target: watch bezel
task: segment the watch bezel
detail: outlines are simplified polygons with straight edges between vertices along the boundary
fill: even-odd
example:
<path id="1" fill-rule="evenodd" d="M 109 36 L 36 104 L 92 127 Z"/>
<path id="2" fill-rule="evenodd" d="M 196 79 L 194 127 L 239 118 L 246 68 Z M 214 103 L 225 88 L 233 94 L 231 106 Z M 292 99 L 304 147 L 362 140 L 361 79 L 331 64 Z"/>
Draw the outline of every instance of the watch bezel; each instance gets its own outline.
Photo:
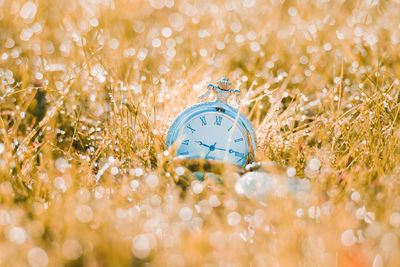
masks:
<path id="1" fill-rule="evenodd" d="M 242 130 L 247 134 L 248 144 L 248 154 L 247 159 L 242 165 L 238 164 L 237 165 L 242 167 L 254 160 L 254 156 L 256 149 L 256 143 L 254 131 L 250 122 L 242 113 L 234 108 L 227 104 L 222 103 L 218 101 L 213 102 L 205 102 L 193 105 L 186 109 L 181 112 L 175 119 L 170 127 L 168 131 L 166 140 L 167 148 L 170 148 L 176 140 L 179 134 L 179 130 L 184 124 L 187 120 L 202 113 L 209 112 L 219 112 L 224 114 L 230 117 L 237 122 L 239 126 L 243 128 Z M 178 157 L 182 159 L 182 156 Z"/>

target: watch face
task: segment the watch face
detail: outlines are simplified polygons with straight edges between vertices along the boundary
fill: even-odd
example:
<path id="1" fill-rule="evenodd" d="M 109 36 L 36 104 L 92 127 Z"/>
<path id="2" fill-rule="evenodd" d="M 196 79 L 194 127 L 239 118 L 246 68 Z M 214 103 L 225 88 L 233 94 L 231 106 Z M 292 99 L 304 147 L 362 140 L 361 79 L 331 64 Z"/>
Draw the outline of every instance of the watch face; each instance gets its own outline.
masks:
<path id="1" fill-rule="evenodd" d="M 210 111 L 201 113 L 186 120 L 182 125 L 176 140 L 177 144 L 180 144 L 177 153 L 177 157 L 190 158 L 199 158 L 210 159 L 227 162 L 242 166 L 246 163 L 249 151 L 249 146 L 247 134 L 243 128 L 231 117 L 219 112 Z"/>

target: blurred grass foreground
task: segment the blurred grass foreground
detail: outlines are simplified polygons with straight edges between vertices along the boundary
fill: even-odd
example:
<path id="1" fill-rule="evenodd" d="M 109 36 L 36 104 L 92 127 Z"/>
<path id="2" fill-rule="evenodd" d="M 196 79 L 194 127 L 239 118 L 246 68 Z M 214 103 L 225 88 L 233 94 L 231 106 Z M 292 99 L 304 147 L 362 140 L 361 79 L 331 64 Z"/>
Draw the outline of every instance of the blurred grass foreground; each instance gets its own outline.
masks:
<path id="1" fill-rule="evenodd" d="M 400 1 L 364 0 L 230 0 L 222 1 L 200 0 L 92 0 L 24 1 L 0 0 L 0 266 L 374 266 L 400 266 L 400 113 Z M 197 96 L 207 84 L 227 76 L 241 91 L 242 111 L 251 121 L 257 133 L 258 152 L 253 172 L 223 169 L 223 182 L 195 179 L 190 169 L 173 161 L 165 146 L 166 131 L 177 113 L 197 102 Z M 242 181 L 256 181 L 254 187 L 244 192 Z"/>

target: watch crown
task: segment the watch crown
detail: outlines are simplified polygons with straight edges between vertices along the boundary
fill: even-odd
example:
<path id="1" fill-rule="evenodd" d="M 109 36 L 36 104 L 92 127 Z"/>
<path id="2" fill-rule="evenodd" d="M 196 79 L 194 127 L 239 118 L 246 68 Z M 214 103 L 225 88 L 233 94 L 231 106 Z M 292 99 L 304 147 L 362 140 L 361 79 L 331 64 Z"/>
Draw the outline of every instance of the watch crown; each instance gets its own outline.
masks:
<path id="1" fill-rule="evenodd" d="M 236 90 L 232 89 L 232 83 L 228 81 L 227 77 L 222 79 L 216 82 L 216 85 L 210 84 L 207 87 L 207 91 L 201 94 L 199 97 L 202 102 L 204 102 L 207 96 L 211 93 L 215 93 L 216 99 L 216 101 L 222 103 L 227 104 L 228 98 L 232 93 L 235 97 L 235 102 L 240 106 L 240 102 L 237 96 L 240 91 L 241 90 L 236 89 Z"/>
<path id="2" fill-rule="evenodd" d="M 224 90 L 230 90 L 232 87 L 232 83 L 227 80 L 229 79 L 225 78 L 220 79 L 222 80 L 217 81 L 218 88 Z"/>

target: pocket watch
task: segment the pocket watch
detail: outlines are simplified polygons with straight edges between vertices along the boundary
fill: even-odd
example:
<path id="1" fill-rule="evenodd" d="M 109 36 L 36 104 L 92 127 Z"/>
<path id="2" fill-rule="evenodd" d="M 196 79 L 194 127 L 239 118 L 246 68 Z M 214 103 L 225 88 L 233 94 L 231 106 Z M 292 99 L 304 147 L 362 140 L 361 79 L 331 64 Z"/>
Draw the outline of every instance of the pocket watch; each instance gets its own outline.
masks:
<path id="1" fill-rule="evenodd" d="M 209 84 L 206 91 L 199 96 L 201 103 L 191 106 L 180 113 L 173 122 L 167 134 L 167 148 L 174 147 L 173 156 L 177 159 L 204 159 L 208 161 L 214 161 L 230 163 L 242 167 L 253 161 L 256 149 L 255 136 L 252 126 L 248 119 L 239 111 L 227 103 L 229 97 L 233 95 L 237 104 L 240 108 L 240 102 L 237 96 L 240 91 L 236 89 L 232 89 L 232 83 L 224 78 L 215 83 L 217 85 Z M 204 100 L 212 93 L 216 97 L 215 101 L 207 102 Z"/>

